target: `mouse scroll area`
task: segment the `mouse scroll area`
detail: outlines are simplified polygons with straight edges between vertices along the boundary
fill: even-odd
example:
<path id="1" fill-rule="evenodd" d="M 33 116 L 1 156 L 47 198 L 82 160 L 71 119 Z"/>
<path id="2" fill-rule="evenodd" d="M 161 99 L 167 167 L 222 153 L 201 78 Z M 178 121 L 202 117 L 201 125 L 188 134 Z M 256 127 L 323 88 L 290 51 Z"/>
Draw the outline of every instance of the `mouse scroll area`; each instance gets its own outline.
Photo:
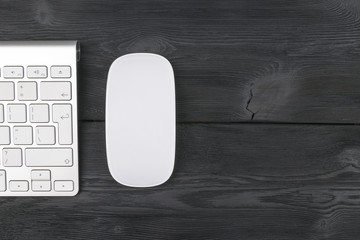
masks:
<path id="1" fill-rule="evenodd" d="M 151 187 L 160 185 L 169 179 L 173 171 L 175 161 L 176 117 L 175 88 L 173 68 L 167 59 L 156 54 L 140 53 L 126 55 L 116 59 L 109 70 L 106 97 L 106 145 L 109 170 L 114 179 L 121 184 L 132 187 Z"/>

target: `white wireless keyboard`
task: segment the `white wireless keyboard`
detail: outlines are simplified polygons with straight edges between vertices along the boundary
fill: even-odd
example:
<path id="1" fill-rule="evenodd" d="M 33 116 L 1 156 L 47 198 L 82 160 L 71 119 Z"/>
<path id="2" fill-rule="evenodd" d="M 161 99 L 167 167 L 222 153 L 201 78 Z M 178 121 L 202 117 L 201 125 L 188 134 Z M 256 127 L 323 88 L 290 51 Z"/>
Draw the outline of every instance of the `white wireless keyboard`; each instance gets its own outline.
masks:
<path id="1" fill-rule="evenodd" d="M 77 194 L 79 189 L 78 164 L 77 87 L 77 62 L 79 54 L 79 49 L 76 41 L 27 41 L 22 42 L 0 42 L 0 196 L 73 196 Z"/>

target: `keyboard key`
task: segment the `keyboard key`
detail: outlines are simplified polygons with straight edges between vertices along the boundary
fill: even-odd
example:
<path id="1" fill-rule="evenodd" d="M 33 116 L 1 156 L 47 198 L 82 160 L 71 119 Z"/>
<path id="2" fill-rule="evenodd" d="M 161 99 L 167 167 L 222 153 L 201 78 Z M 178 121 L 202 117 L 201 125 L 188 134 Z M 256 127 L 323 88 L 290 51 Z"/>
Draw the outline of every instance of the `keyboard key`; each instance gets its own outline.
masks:
<path id="1" fill-rule="evenodd" d="M 32 190 L 35 192 L 43 191 L 47 192 L 45 191 L 50 191 L 51 189 L 51 182 L 49 181 L 32 181 Z"/>
<path id="2" fill-rule="evenodd" d="M 40 92 L 41 96 L 41 100 L 58 101 L 60 101 L 71 100 L 72 96 L 71 95 L 71 83 L 69 82 L 41 82 L 41 88 Z"/>
<path id="3" fill-rule="evenodd" d="M 9 185 L 10 191 L 17 192 L 27 192 L 29 189 L 28 181 L 10 181 Z"/>
<path id="4" fill-rule="evenodd" d="M 73 181 L 55 181 L 54 186 L 55 191 L 60 192 L 70 192 L 74 190 L 74 185 Z"/>
<path id="5" fill-rule="evenodd" d="M 30 126 L 15 126 L 13 129 L 14 134 L 13 132 L 14 144 L 17 145 L 29 145 L 33 144 L 33 138 L 32 127 Z"/>
<path id="6" fill-rule="evenodd" d="M 46 181 L 46 180 L 50 181 L 51 180 L 50 171 L 51 170 L 33 170 L 31 173 L 31 179 L 34 180 Z"/>
<path id="7" fill-rule="evenodd" d="M 18 99 L 22 101 L 33 101 L 37 100 L 37 83 L 35 82 L 19 82 L 18 85 Z"/>
<path id="8" fill-rule="evenodd" d="M 28 66 L 27 69 L 27 77 L 30 78 L 39 78 L 37 79 L 43 78 L 47 78 L 47 67 L 45 66 Z"/>
<path id="9" fill-rule="evenodd" d="M 51 69 L 51 77 L 54 78 L 70 78 L 71 76 L 71 67 L 69 66 L 52 66 Z"/>
<path id="10" fill-rule="evenodd" d="M 24 70 L 22 66 L 5 66 L 3 70 L 4 78 L 13 79 L 23 78 L 24 76 Z"/>
<path id="11" fill-rule="evenodd" d="M 4 108 L 2 104 L 0 104 L 0 123 L 3 123 L 4 121 Z"/>
<path id="12" fill-rule="evenodd" d="M 2 150 L 3 166 L 8 167 L 21 167 L 22 165 L 22 150 L 19 148 L 5 148 Z"/>
<path id="13" fill-rule="evenodd" d="M 71 167 L 73 164 L 73 156 L 72 149 L 70 148 L 28 148 L 25 150 L 25 154 L 26 166 L 31 167 Z"/>
<path id="14" fill-rule="evenodd" d="M 26 105 L 24 104 L 9 104 L 7 105 L 8 115 L 8 122 L 11 123 L 25 123 L 26 121 Z"/>
<path id="15" fill-rule="evenodd" d="M 15 99 L 15 87 L 13 82 L 0 82 L 0 101 L 11 101 Z"/>
<path id="16" fill-rule="evenodd" d="M 70 104 L 54 104 L 53 107 L 53 121 L 54 123 L 58 123 L 58 140 L 59 144 L 64 145 L 70 145 L 73 143 L 72 130 L 72 108 Z"/>
<path id="17" fill-rule="evenodd" d="M 31 104 L 30 107 L 30 122 L 35 123 L 48 123 L 49 121 L 49 105 L 47 104 Z"/>
<path id="18" fill-rule="evenodd" d="M 10 143 L 10 127 L 6 126 L 0 126 L 0 145 L 9 145 Z"/>
<path id="19" fill-rule="evenodd" d="M 38 126 L 40 127 L 36 127 L 36 143 L 39 145 L 54 145 L 55 143 L 55 127 L 51 126 Z"/>
<path id="20" fill-rule="evenodd" d="M 6 191 L 6 172 L 4 170 L 0 170 L 0 192 L 2 192 Z"/>

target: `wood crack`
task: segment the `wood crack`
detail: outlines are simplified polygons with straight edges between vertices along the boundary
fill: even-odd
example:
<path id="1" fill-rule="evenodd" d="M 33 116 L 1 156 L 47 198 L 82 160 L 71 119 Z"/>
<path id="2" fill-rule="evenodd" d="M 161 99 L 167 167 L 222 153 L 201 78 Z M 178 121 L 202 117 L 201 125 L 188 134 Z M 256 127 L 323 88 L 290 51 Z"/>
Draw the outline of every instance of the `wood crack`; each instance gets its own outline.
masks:
<path id="1" fill-rule="evenodd" d="M 256 113 L 252 111 L 249 107 L 250 104 L 254 95 L 253 96 L 253 91 L 254 90 L 250 89 L 250 94 L 249 98 L 247 102 L 246 109 L 248 111 L 252 114 L 251 116 L 251 120 L 253 120 L 255 116 Z"/>

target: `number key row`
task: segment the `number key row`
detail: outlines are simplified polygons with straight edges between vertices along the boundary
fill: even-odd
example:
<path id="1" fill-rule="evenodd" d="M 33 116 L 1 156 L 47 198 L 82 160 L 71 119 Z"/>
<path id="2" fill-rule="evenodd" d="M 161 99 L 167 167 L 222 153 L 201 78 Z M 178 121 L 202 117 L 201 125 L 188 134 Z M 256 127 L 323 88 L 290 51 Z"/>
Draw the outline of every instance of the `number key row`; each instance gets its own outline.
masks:
<path id="1" fill-rule="evenodd" d="M 47 82 L 45 81 L 40 83 L 40 99 L 43 101 L 68 101 L 72 99 L 71 88 L 71 82 Z M 27 82 L 17 82 L 17 99 L 20 101 L 36 101 L 38 98 L 38 86 L 37 82 Z M 15 100 L 15 82 L 0 82 L 0 101 L 11 101 Z"/>

